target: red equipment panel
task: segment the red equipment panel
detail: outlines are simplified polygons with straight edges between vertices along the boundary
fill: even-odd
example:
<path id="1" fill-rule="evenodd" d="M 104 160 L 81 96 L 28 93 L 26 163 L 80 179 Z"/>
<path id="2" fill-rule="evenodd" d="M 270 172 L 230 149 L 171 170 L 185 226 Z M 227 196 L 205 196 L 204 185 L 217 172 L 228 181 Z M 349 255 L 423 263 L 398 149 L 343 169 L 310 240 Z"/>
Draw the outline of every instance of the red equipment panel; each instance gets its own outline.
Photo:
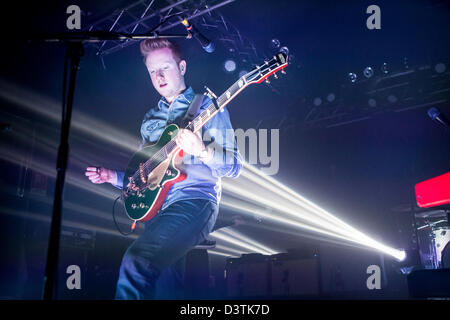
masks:
<path id="1" fill-rule="evenodd" d="M 450 172 L 444 174 L 416 184 L 415 187 L 416 200 L 419 207 L 425 208 L 437 206 L 446 204 L 450 203 Z"/>

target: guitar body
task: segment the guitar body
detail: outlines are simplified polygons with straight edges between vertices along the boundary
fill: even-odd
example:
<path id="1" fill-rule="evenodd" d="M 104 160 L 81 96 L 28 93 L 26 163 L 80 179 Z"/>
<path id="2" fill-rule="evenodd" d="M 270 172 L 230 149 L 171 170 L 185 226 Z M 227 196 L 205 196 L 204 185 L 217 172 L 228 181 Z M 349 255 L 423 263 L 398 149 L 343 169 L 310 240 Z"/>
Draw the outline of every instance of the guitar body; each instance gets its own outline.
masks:
<path id="1" fill-rule="evenodd" d="M 177 182 L 184 180 L 187 176 L 179 170 L 176 163 L 181 160 L 182 156 L 176 151 L 173 156 L 157 161 L 153 161 L 151 167 L 154 170 L 148 171 L 149 166 L 148 162 L 145 166 L 143 165 L 176 136 L 178 129 L 177 125 L 172 124 L 166 127 L 158 141 L 154 144 L 143 148 L 134 154 L 129 163 L 124 175 L 123 190 L 124 190 L 123 197 L 125 209 L 129 218 L 136 221 L 147 221 L 153 218 L 161 207 L 172 185 Z M 133 184 L 130 188 L 130 177 Z"/>

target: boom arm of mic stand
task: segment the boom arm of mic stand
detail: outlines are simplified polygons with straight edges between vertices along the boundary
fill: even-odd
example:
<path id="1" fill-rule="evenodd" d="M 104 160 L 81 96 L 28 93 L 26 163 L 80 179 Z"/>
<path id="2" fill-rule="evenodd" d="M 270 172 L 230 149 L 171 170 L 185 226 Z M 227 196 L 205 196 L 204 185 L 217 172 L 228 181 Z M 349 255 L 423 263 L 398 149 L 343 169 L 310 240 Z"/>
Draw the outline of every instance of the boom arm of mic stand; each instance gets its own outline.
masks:
<path id="1" fill-rule="evenodd" d="M 190 38 L 190 34 L 159 34 L 155 32 L 140 34 L 132 34 L 122 33 L 103 31 L 92 31 L 88 32 L 74 32 L 52 33 L 39 34 L 29 37 L 29 41 L 61 42 L 71 43 L 72 42 L 77 43 L 81 42 L 82 43 L 91 42 L 91 43 L 107 41 L 108 40 L 118 41 L 133 40 L 140 40 L 162 38 Z"/>

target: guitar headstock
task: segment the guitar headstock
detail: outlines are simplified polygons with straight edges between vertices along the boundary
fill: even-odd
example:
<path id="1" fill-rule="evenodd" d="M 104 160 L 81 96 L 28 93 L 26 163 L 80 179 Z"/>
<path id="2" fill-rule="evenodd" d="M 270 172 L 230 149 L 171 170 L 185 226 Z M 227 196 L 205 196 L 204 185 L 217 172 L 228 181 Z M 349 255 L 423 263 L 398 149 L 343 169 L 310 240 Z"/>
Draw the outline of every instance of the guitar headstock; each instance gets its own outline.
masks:
<path id="1" fill-rule="evenodd" d="M 276 73 L 280 70 L 284 75 L 285 71 L 283 70 L 288 64 L 288 58 L 287 54 L 283 52 L 278 52 L 271 60 L 267 61 L 260 65 L 255 67 L 253 70 L 241 77 L 245 83 L 249 84 L 254 83 L 262 83 L 265 79 L 269 84 L 269 77 L 273 75 L 275 78 L 279 78 Z"/>

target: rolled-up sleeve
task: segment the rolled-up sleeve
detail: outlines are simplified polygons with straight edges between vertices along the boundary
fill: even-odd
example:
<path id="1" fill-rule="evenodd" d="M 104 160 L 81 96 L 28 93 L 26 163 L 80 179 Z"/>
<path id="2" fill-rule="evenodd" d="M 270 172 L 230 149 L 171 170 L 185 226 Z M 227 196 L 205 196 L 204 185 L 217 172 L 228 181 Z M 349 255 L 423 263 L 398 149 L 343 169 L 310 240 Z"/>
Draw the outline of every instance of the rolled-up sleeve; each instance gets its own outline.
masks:
<path id="1" fill-rule="evenodd" d="M 123 185 L 124 173 L 123 171 L 116 171 L 117 177 L 117 184 L 111 184 L 115 187 L 119 189 L 123 189 Z"/>
<path id="2" fill-rule="evenodd" d="M 213 156 L 211 160 L 205 163 L 211 170 L 213 175 L 217 177 L 224 177 L 237 178 L 241 171 L 243 163 L 242 157 L 238 149 L 233 128 L 231 124 L 229 114 L 226 108 L 225 108 L 220 111 L 211 119 L 206 123 L 202 129 L 203 139 L 205 146 L 214 150 Z M 200 112 L 210 105 L 211 101 L 205 97 L 205 100 L 200 111 Z"/>

